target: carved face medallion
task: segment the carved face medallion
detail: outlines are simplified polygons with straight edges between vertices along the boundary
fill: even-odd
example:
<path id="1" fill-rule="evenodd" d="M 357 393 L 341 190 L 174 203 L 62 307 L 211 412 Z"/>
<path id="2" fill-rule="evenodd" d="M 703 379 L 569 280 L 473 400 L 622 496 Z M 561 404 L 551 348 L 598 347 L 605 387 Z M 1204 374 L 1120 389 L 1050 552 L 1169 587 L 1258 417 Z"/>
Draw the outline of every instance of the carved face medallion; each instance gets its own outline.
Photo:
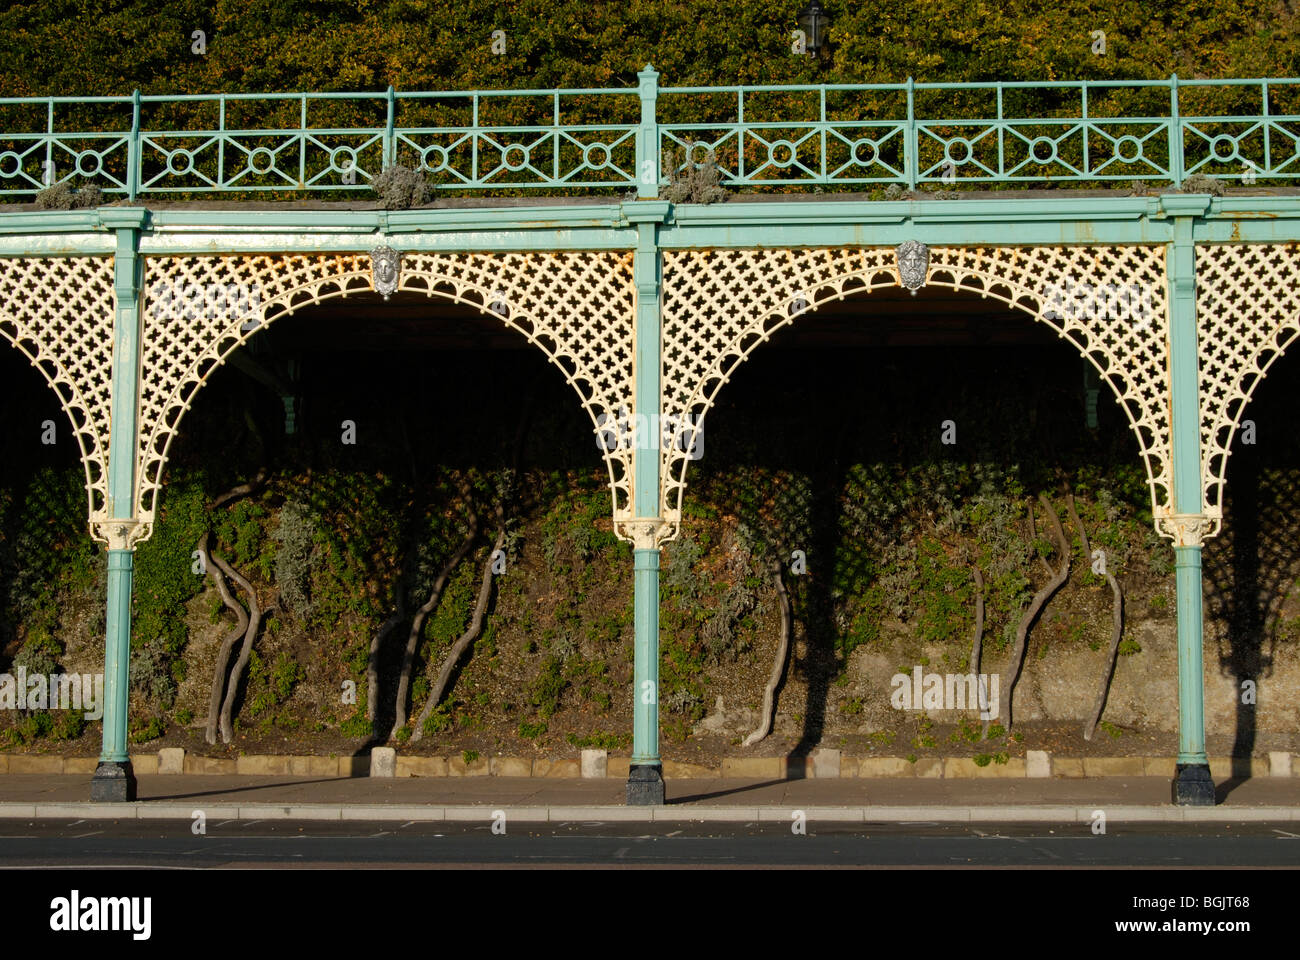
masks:
<path id="1" fill-rule="evenodd" d="M 928 270 L 929 250 L 926 245 L 915 240 L 908 240 L 896 248 L 896 257 L 898 273 L 901 284 L 913 293 L 925 284 Z"/>
<path id="2" fill-rule="evenodd" d="M 397 290 L 400 266 L 400 254 L 385 245 L 371 249 L 370 254 L 372 258 L 372 287 L 386 299 Z"/>

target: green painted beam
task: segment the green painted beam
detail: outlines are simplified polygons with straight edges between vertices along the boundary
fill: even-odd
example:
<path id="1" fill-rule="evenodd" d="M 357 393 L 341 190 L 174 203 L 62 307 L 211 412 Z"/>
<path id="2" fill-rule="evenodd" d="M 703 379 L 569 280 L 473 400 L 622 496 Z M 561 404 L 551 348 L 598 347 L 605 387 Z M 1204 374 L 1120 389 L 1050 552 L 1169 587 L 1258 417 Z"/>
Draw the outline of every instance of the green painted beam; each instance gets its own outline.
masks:
<path id="1" fill-rule="evenodd" d="M 222 209 L 110 207 L 81 211 L 0 211 L 0 256 L 106 255 L 116 247 L 111 232 L 124 216 L 139 222 L 141 251 L 148 253 L 305 252 L 356 251 L 384 236 L 403 250 L 454 251 L 633 249 L 637 243 L 636 224 L 647 217 L 668 221 L 659 230 L 658 246 L 669 249 L 727 247 L 891 246 L 911 238 L 933 245 L 1172 243 L 1174 207 L 1188 203 L 1202 212 L 1191 222 L 1192 242 L 1293 242 L 1300 237 L 1300 197 L 1262 195 L 1222 198 L 1174 194 L 1161 197 L 970 197 L 956 201 L 734 200 L 725 204 L 672 206 L 657 200 L 595 204 L 556 200 L 552 206 L 492 206 L 391 211 L 338 209 Z"/>

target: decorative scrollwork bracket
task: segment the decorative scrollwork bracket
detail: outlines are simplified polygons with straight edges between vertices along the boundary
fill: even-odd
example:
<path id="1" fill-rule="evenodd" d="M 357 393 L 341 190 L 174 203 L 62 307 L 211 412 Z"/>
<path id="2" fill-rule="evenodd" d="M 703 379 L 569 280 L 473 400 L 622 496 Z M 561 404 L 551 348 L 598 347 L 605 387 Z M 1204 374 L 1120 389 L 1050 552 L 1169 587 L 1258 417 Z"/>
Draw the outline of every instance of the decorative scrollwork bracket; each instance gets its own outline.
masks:
<path id="1" fill-rule="evenodd" d="M 1202 514 L 1171 514 L 1157 517 L 1155 523 L 1158 534 L 1173 541 L 1174 547 L 1201 547 L 1204 540 L 1215 536 L 1219 531 L 1220 521 Z"/>
<path id="2" fill-rule="evenodd" d="M 676 525 L 661 518 L 642 518 L 637 519 L 618 521 L 615 531 L 624 539 L 630 541 L 635 549 L 656 549 L 676 534 Z"/>
<path id="3" fill-rule="evenodd" d="M 109 550 L 134 550 L 138 543 L 148 539 L 152 531 L 152 523 L 139 521 L 132 519 L 110 519 L 93 522 L 91 526 L 92 538 L 98 542 L 106 544 Z"/>

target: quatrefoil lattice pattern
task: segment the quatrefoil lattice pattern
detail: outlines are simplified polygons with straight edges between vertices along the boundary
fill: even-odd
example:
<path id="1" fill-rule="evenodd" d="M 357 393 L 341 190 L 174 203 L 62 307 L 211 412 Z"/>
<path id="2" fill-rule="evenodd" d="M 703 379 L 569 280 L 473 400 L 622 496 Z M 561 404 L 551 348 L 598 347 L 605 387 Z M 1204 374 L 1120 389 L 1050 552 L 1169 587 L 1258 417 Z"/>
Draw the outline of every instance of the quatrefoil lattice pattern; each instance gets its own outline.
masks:
<path id="1" fill-rule="evenodd" d="M 113 260 L 109 257 L 65 257 L 57 258 L 0 258 L 0 334 L 13 343 L 46 378 L 72 423 L 85 472 L 92 536 L 97 522 L 107 519 L 107 460 L 111 406 L 112 344 L 115 304 Z"/>
<path id="2" fill-rule="evenodd" d="M 233 351 L 266 324 L 304 307 L 327 299 L 372 291 L 370 256 L 361 254 L 323 255 L 150 257 L 146 262 L 145 332 L 141 375 L 138 510 L 141 522 L 152 522 L 167 451 L 181 417 L 208 376 Z M 397 290 L 441 297 L 476 308 L 522 334 L 556 364 L 576 391 L 596 427 L 632 404 L 632 352 L 635 316 L 631 252 L 499 253 L 414 253 L 403 254 Z M 631 516 L 631 451 L 616 449 L 605 453 L 617 519 Z"/>
<path id="3" fill-rule="evenodd" d="M 1272 365 L 1300 335 L 1300 247 L 1295 244 L 1247 244 L 1199 245 L 1196 250 L 1197 320 L 1200 359 L 1199 392 L 1204 512 L 1217 534 L 1222 521 L 1223 491 L 1231 444 L 1253 391 Z"/>
<path id="4" fill-rule="evenodd" d="M 1052 327 L 1094 365 L 1120 401 L 1138 441 L 1157 518 L 1172 512 L 1170 448 L 1167 295 L 1164 247 L 1152 246 L 1044 246 L 1028 247 L 931 248 L 927 282 L 1002 300 Z M 782 327 L 825 302 L 898 284 L 893 248 L 862 249 L 746 250 L 685 250 L 664 253 L 661 405 L 665 414 L 690 418 L 695 430 L 738 364 Z M 666 523 L 660 542 L 673 539 L 679 529 L 689 443 L 666 445 L 661 454 L 661 510 Z M 1140 290 L 1145 310 L 1134 320 L 1113 309 L 1059 309 L 1059 291 Z"/>

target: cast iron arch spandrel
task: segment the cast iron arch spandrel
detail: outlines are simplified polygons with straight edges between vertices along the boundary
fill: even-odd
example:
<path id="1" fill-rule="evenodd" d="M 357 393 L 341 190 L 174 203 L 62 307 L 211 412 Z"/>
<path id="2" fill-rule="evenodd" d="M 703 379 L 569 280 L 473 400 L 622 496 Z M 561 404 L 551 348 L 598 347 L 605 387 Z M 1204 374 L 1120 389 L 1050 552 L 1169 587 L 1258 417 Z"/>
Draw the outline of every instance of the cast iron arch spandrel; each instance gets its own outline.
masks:
<path id="1" fill-rule="evenodd" d="M 1137 438 L 1156 519 L 1172 515 L 1169 394 L 1169 338 L 1165 247 L 1131 246 L 930 247 L 926 282 L 998 299 L 1051 326 L 1093 364 L 1118 398 Z M 667 251 L 664 256 L 663 347 L 661 402 L 664 413 L 703 418 L 737 366 L 781 328 L 827 301 L 900 284 L 894 248 L 852 248 Z M 668 444 L 661 454 L 661 511 L 666 523 L 660 541 L 672 540 L 679 531 L 688 449 Z M 1059 290 L 1141 289 L 1144 308 L 1138 316 L 1120 317 L 1119 312 L 1059 310 Z"/>
<path id="2" fill-rule="evenodd" d="M 137 512 L 143 525 L 153 522 L 168 448 L 183 415 L 208 377 L 230 354 L 264 326 L 303 307 L 374 289 L 370 254 L 258 255 L 150 257 L 146 260 L 145 314 L 141 379 Z M 631 253 L 618 251 L 548 253 L 445 253 L 411 252 L 402 254 L 396 291 L 437 296 L 473 307 L 522 334 L 556 364 L 577 392 L 595 427 L 632 403 L 632 350 L 635 308 Z M 631 452 L 617 449 L 605 453 L 616 517 L 630 516 Z M 234 291 L 244 310 L 209 309 L 199 293 L 212 285 Z"/>

